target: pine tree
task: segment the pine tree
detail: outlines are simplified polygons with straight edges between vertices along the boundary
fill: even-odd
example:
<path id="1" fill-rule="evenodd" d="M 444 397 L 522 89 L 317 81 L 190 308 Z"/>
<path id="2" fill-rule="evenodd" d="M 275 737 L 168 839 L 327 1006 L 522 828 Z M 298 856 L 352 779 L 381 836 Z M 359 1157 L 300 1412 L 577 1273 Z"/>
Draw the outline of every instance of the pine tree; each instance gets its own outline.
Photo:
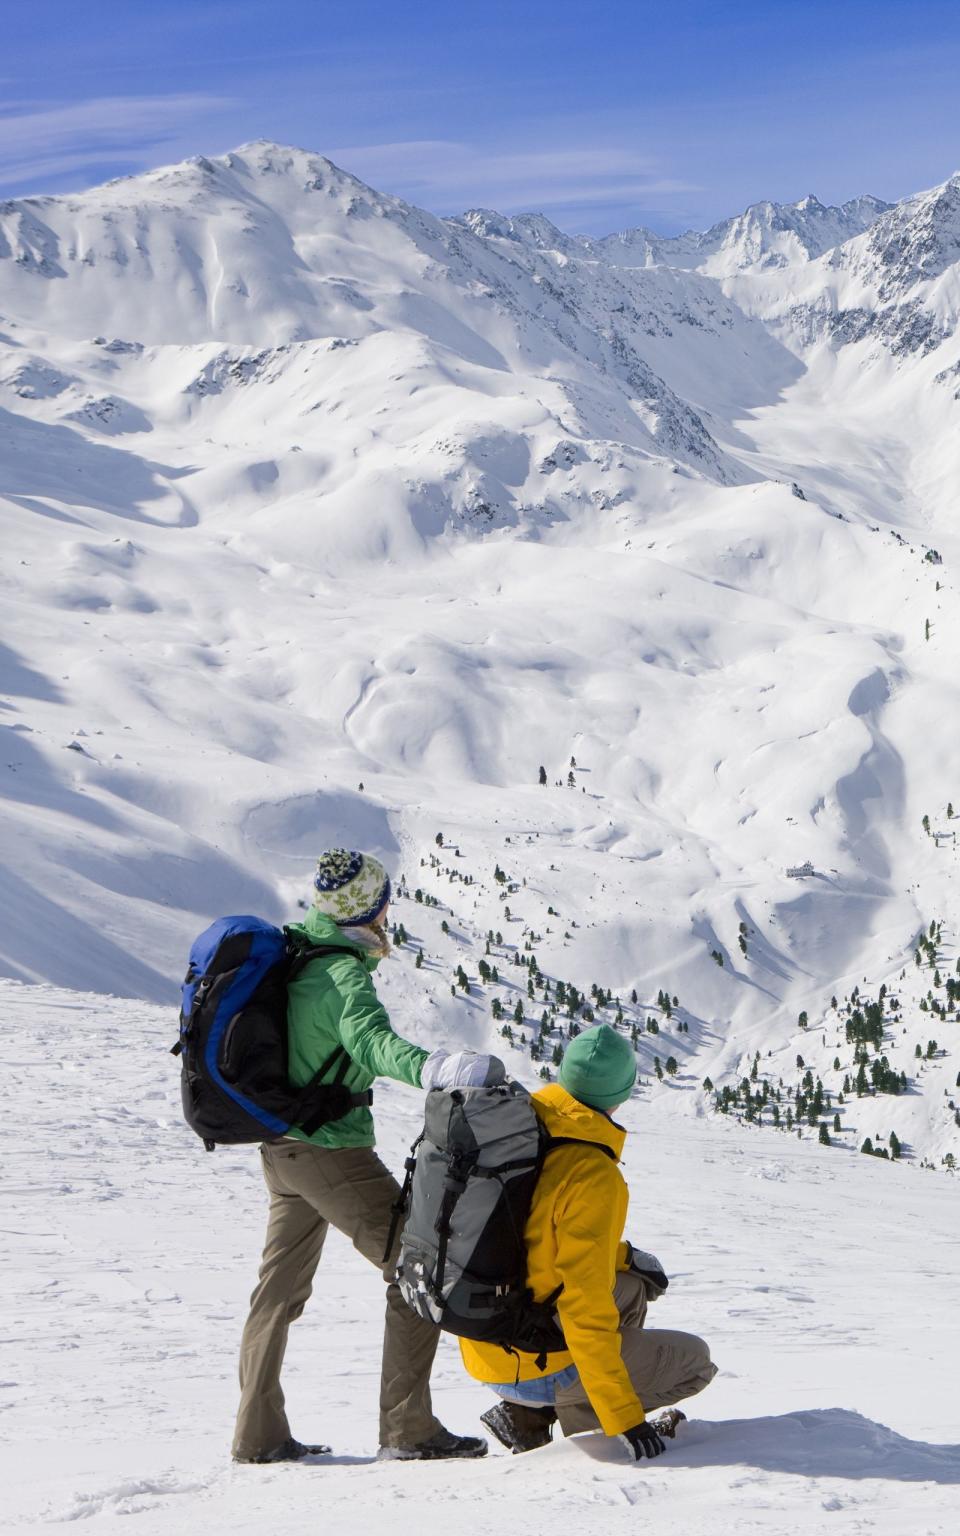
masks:
<path id="1" fill-rule="evenodd" d="M 895 1132 L 891 1131 L 889 1139 L 890 1155 L 893 1160 L 898 1160 L 901 1156 L 901 1144 Z"/>
<path id="2" fill-rule="evenodd" d="M 523 1024 L 524 1020 L 524 1012 L 521 1000 L 518 997 L 513 1014 L 514 1021 L 518 1026 Z"/>
<path id="3" fill-rule="evenodd" d="M 861 1153 L 868 1155 L 874 1155 L 874 1147 L 871 1137 L 866 1137 L 860 1148 Z"/>
<path id="4" fill-rule="evenodd" d="M 819 1142 L 821 1145 L 830 1146 L 831 1142 L 829 1132 L 825 1122 L 821 1122 L 819 1129 Z"/>
<path id="5" fill-rule="evenodd" d="M 654 1070 L 658 1080 L 662 1081 L 663 1077 L 663 1070 L 659 1058 L 655 1056 L 654 1059 Z"/>
<path id="6" fill-rule="evenodd" d="M 841 1123 L 839 1113 L 835 1113 L 833 1121 L 834 1134 L 839 1134 L 841 1131 Z"/>
<path id="7" fill-rule="evenodd" d="M 548 783 L 545 767 L 541 765 L 539 768 L 539 785 L 544 786 Z"/>
<path id="8" fill-rule="evenodd" d="M 666 1071 L 671 1077 L 676 1075 L 678 1071 L 678 1064 L 676 1060 L 673 1056 L 669 1056 L 666 1061 L 665 1065 Z"/>
<path id="9" fill-rule="evenodd" d="M 422 949 L 419 949 L 415 961 L 415 968 L 419 969 L 422 968 L 423 962 L 423 953 Z"/>

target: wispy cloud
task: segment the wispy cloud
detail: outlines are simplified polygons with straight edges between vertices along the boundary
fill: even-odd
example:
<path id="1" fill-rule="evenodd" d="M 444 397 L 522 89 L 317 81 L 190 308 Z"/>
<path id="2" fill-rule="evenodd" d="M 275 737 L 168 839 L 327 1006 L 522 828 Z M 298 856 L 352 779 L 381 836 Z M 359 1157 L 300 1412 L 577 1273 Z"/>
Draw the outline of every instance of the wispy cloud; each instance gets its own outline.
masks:
<path id="1" fill-rule="evenodd" d="M 421 140 L 342 148 L 330 153 L 346 169 L 383 188 L 388 188 L 440 212 L 457 211 L 472 205 L 490 205 L 505 213 L 525 209 L 570 209 L 614 202 L 644 202 L 657 197 L 700 190 L 687 182 L 663 175 L 660 167 L 652 157 L 618 147 L 567 147 L 542 150 L 489 151 L 467 143 L 443 140 Z"/>
<path id="2" fill-rule="evenodd" d="M 141 166 L 155 163 L 162 146 L 181 136 L 186 125 L 193 127 L 216 116 L 234 104 L 227 98 L 197 92 L 165 95 L 118 96 L 94 98 L 61 106 L 50 106 L 39 103 L 18 103 L 0 112 L 0 182 L 16 185 L 73 172 L 91 170 L 121 160 Z"/>

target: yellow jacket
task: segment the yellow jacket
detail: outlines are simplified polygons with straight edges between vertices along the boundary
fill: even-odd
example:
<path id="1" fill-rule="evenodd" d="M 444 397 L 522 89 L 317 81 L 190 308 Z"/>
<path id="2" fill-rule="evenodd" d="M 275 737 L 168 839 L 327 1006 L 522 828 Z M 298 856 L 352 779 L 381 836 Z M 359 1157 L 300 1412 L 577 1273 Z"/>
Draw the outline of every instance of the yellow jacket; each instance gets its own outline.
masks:
<path id="1" fill-rule="evenodd" d="M 642 1422 L 645 1414 L 621 1358 L 620 1317 L 612 1296 L 617 1270 L 627 1268 L 627 1247 L 622 1238 L 628 1204 L 628 1189 L 615 1161 L 596 1148 L 564 1145 L 549 1152 L 535 1190 L 525 1233 L 528 1262 L 528 1285 L 539 1302 L 563 1285 L 556 1307 L 568 1350 L 549 1354 L 541 1370 L 534 1355 L 461 1338 L 463 1364 L 474 1378 L 489 1383 L 531 1380 L 574 1364 L 605 1434 L 617 1434 Z M 604 1115 L 575 1100 L 557 1083 L 533 1094 L 533 1106 L 551 1136 L 602 1144 L 620 1158 L 627 1133 Z"/>

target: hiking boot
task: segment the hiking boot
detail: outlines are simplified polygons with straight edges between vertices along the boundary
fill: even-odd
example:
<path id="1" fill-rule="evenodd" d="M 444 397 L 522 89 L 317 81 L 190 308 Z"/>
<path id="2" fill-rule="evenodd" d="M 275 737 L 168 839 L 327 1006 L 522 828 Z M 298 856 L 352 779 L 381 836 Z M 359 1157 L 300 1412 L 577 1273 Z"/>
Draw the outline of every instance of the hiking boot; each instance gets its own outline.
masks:
<path id="1" fill-rule="evenodd" d="M 270 1451 L 260 1452 L 251 1456 L 233 1455 L 233 1461 L 242 1464 L 269 1464 L 301 1461 L 307 1457 L 330 1454 L 331 1446 L 320 1444 L 306 1445 L 291 1437 Z"/>
<path id="2" fill-rule="evenodd" d="M 553 1425 L 558 1417 L 552 1405 L 538 1408 L 506 1400 L 502 1400 L 480 1416 L 481 1420 L 496 1438 L 515 1455 L 542 1448 L 551 1442 Z"/>
<path id="3" fill-rule="evenodd" d="M 480 1458 L 487 1454 L 487 1443 L 483 1438 L 454 1434 L 442 1426 L 434 1435 L 419 1445 L 407 1446 L 380 1446 L 376 1457 L 380 1461 L 396 1461 L 468 1458 Z"/>

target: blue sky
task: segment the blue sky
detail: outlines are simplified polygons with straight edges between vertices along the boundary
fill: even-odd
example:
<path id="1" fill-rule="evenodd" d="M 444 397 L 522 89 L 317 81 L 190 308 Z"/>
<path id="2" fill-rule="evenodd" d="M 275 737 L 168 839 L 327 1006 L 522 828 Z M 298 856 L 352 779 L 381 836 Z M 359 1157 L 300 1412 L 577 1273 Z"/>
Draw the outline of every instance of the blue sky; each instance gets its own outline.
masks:
<path id="1" fill-rule="evenodd" d="M 943 180 L 960 168 L 960 4 L 955 0 L 727 0 L 552 0 L 459 0 L 342 0 L 34 0 L 10 0 L 4 11 L 0 57 L 0 195 L 72 190 L 198 153 L 216 154 L 258 137 L 321 151 L 370 183 L 443 214 L 475 206 L 541 210 L 566 229 L 597 234 L 641 223 L 665 232 L 704 226 L 759 199 L 794 200 L 812 191 L 828 202 L 868 191 L 891 200 Z"/>

